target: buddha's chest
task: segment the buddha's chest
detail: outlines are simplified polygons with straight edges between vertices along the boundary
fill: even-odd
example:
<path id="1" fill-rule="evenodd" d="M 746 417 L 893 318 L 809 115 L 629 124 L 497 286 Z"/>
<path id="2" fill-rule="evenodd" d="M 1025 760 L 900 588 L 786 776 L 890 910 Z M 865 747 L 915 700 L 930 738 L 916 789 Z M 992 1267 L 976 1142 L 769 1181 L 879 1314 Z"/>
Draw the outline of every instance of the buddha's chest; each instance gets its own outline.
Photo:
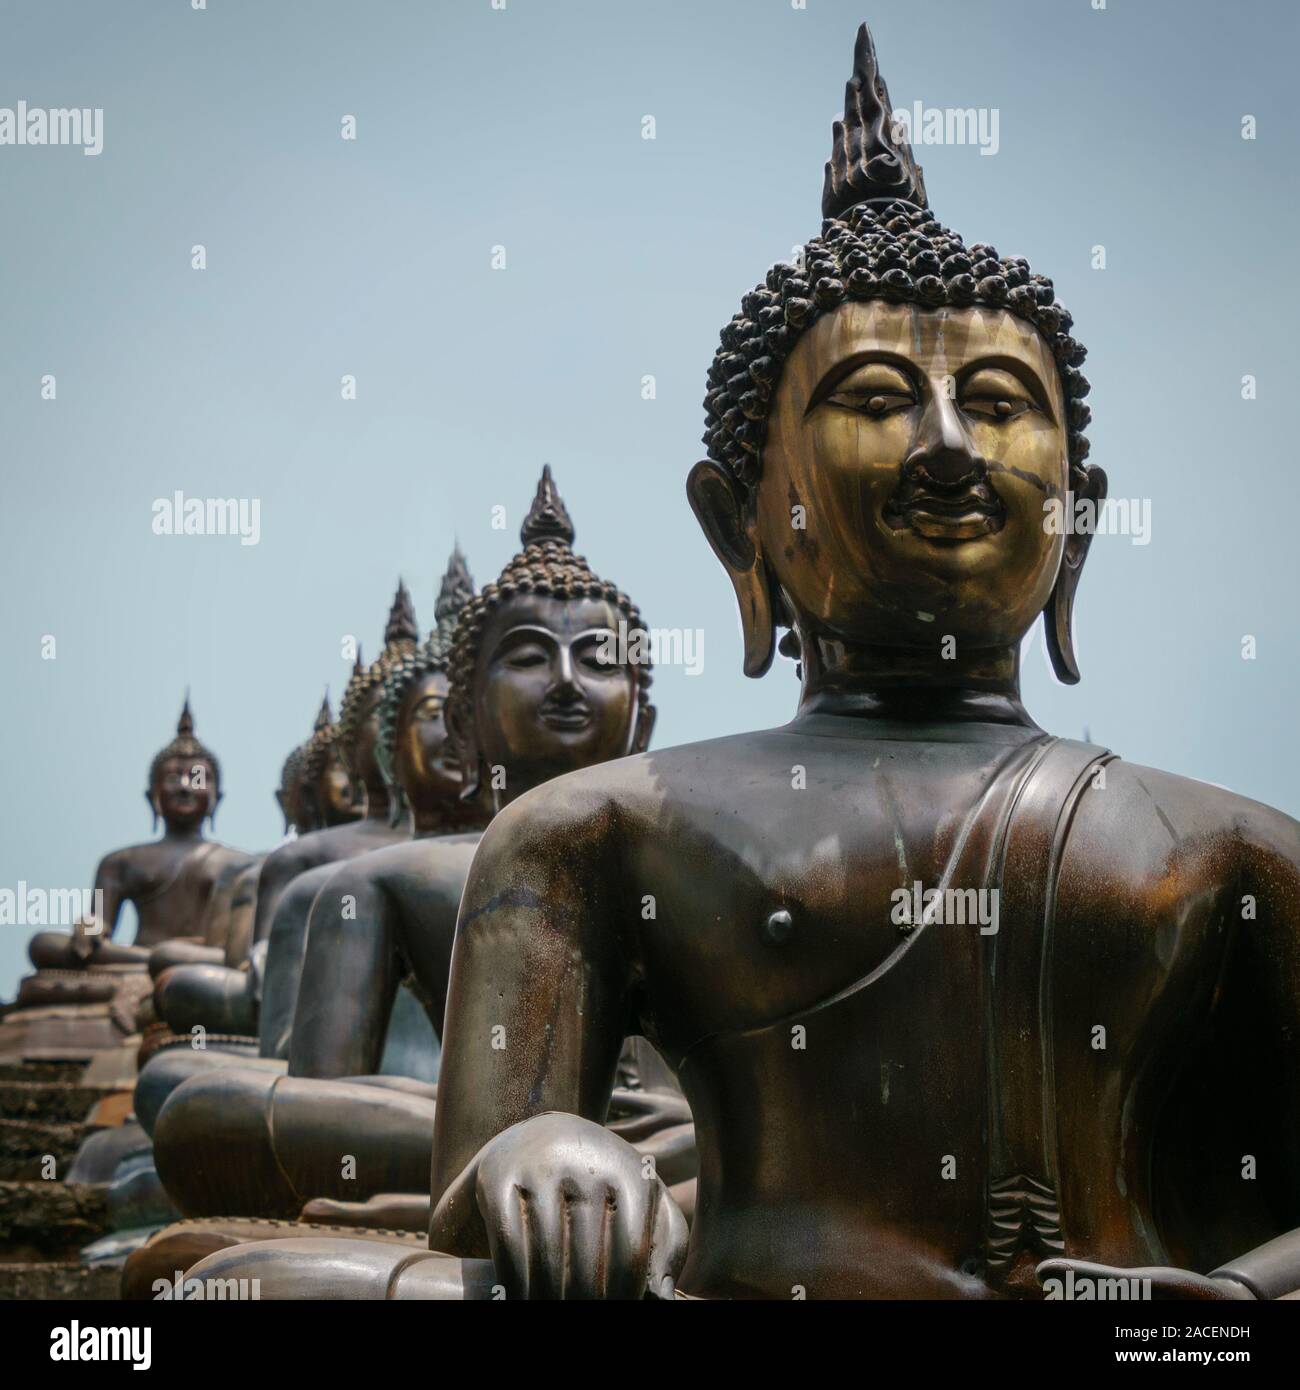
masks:
<path id="1" fill-rule="evenodd" d="M 890 748 L 844 760 L 815 748 L 796 761 L 750 770 L 745 787 L 718 786 L 713 798 L 679 821 L 672 834 L 648 840 L 635 857 L 645 969 L 658 1003 L 691 1032 L 742 1028 L 812 1006 L 872 972 L 889 970 L 896 957 L 907 951 L 926 912 L 933 921 L 945 905 L 960 910 L 963 920 L 955 950 L 977 952 L 982 910 L 989 929 L 991 905 L 985 893 L 955 895 L 959 887 L 977 887 L 978 866 L 962 851 L 990 778 L 985 759 L 947 767 Z"/>
<path id="2" fill-rule="evenodd" d="M 1065 1026 L 1068 1046 L 1126 1048 L 1140 1035 L 1160 1045 L 1146 1021 L 1163 995 L 1185 1012 L 1208 994 L 1223 945 L 1215 888 L 1195 875 L 1173 884 L 1162 855 L 1126 847 L 1128 873 L 1116 875 L 1117 849 L 1092 837 L 1056 836 L 1059 807 L 1037 813 L 1040 846 L 1009 854 L 1002 840 L 1009 814 L 995 799 L 1016 800 L 1010 778 L 994 776 L 987 765 L 939 768 L 918 760 L 883 777 L 872 767 L 857 786 L 843 769 L 817 769 L 825 796 L 782 814 L 700 818 L 639 868 L 641 913 L 652 915 L 641 931 L 644 996 L 664 1043 L 685 1049 L 704 1037 L 798 1023 L 844 996 L 860 994 L 867 1013 L 844 1021 L 846 1047 L 869 1014 L 872 1032 L 881 1039 L 925 1025 L 951 1033 L 953 1066 L 960 1070 L 961 1041 L 1002 1026 L 1018 1038 Z"/>

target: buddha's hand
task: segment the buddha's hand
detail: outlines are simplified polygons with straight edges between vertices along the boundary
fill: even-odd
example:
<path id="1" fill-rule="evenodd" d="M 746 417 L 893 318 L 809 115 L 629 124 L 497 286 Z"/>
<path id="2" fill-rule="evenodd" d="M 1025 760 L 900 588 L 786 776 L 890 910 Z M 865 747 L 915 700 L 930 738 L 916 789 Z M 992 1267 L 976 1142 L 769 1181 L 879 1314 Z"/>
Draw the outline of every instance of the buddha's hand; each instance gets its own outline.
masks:
<path id="1" fill-rule="evenodd" d="M 692 1114 L 683 1095 L 669 1090 L 638 1090 L 616 1087 L 611 1096 L 607 1128 L 630 1143 L 635 1143 L 667 1128 L 692 1123 Z"/>
<path id="2" fill-rule="evenodd" d="M 88 917 L 76 921 L 68 942 L 68 949 L 72 958 L 83 964 L 93 956 L 98 948 L 102 927 L 94 917 Z"/>
<path id="3" fill-rule="evenodd" d="M 539 1299 L 604 1299 L 673 1298 L 675 1281 L 685 1257 L 688 1233 L 686 1220 L 653 1169 L 635 1149 L 604 1127 L 570 1114 L 549 1112 L 515 1125 L 490 1141 L 476 1156 L 475 1198 L 485 1225 L 494 1266 L 508 1297 Z"/>
<path id="4" fill-rule="evenodd" d="M 1254 1296 L 1247 1286 L 1236 1280 L 1219 1275 L 1208 1276 L 1175 1267 L 1144 1267 L 1122 1268 L 1065 1258 L 1053 1258 L 1038 1264 L 1036 1272 L 1039 1281 L 1050 1295 L 1049 1280 L 1059 1281 L 1060 1288 L 1076 1287 L 1085 1280 L 1095 1287 L 1100 1281 L 1150 1281 L 1150 1298 L 1157 1300 L 1251 1300 Z"/>

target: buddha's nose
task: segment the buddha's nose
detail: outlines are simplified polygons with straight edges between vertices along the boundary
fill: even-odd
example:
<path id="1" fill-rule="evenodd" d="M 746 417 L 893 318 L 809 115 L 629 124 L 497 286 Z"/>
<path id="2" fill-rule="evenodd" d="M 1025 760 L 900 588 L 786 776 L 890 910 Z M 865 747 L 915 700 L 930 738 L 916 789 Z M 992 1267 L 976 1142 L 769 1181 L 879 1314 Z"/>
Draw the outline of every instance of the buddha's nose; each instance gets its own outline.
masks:
<path id="1" fill-rule="evenodd" d="M 575 678 L 572 653 L 567 645 L 562 645 L 559 650 L 553 672 L 553 679 L 551 693 L 561 699 L 573 699 L 579 692 Z"/>
<path id="2" fill-rule="evenodd" d="M 922 419 L 915 443 L 904 463 L 905 470 L 924 477 L 940 487 L 950 488 L 968 485 L 983 478 L 987 470 L 986 461 L 976 448 L 961 416 L 956 402 L 937 391 L 931 398 Z"/>

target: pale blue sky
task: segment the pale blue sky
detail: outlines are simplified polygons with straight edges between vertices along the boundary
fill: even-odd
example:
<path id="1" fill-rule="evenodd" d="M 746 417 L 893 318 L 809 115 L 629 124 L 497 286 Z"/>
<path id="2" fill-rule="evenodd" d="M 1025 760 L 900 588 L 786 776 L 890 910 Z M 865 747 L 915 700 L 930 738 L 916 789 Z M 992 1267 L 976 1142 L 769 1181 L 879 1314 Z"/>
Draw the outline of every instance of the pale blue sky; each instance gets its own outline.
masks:
<path id="1" fill-rule="evenodd" d="M 719 329 L 769 264 L 818 231 L 821 176 L 860 18 L 871 21 L 894 103 L 998 108 L 1000 150 L 919 149 L 938 217 L 1053 276 L 1091 352 L 1093 454 L 1117 495 L 1152 499 L 1153 543 L 1099 538 L 1080 595 L 1081 686 L 1054 686 L 1037 644 L 1026 665 L 1025 700 L 1039 722 L 1298 812 L 1295 455 L 1286 431 L 1296 387 L 1296 7 L 1288 0 L 1226 5 L 1199 0 L 936 0 L 807 0 L 531 0 L 348 4 L 301 0 L 120 4 L 5 5 L 0 103 L 104 108 L 104 151 L 0 147 L 5 256 L 0 271 L 0 399 L 7 428 L 0 633 L 6 655 L 0 887 L 88 885 L 99 855 L 149 836 L 144 776 L 190 685 L 199 733 L 221 756 L 227 793 L 217 832 L 241 847 L 267 847 L 280 832 L 272 794 L 282 757 L 308 730 L 324 685 L 342 691 L 344 633 L 375 647 L 397 574 L 406 576 L 423 623 L 455 535 L 482 582 L 507 560 L 542 461 L 551 462 L 591 563 L 629 591 L 654 626 L 704 629 L 705 673 L 657 673 L 660 746 L 784 721 L 797 693 L 789 667 L 745 681 L 730 590 L 687 509 L 683 478 L 701 451 L 703 381 Z M 175 492 L 261 498 L 261 543 L 152 535 L 151 503 Z M 0 995 L 22 974 L 28 928 L 0 927 Z M 339 400 L 343 373 L 357 375 L 359 399 Z M 40 400 L 42 374 L 57 375 L 58 401 Z M 1258 400 L 1240 400 L 1242 375 L 1258 376 Z M 207 246 L 207 271 L 190 270 L 192 244 Z M 493 505 L 508 508 L 510 531 L 491 530 Z M 343 115 L 357 116 L 358 140 L 339 139 Z M 1257 117 L 1258 139 L 1240 139 L 1242 115 Z M 657 377 L 657 400 L 641 400 L 642 375 Z M 57 636 L 57 660 L 40 659 L 44 634 Z M 507 247 L 507 271 L 489 268 L 495 244 Z M 1240 659 L 1245 633 L 1257 636 L 1257 660 Z M 1107 270 L 1090 269 L 1093 245 L 1106 246 Z"/>

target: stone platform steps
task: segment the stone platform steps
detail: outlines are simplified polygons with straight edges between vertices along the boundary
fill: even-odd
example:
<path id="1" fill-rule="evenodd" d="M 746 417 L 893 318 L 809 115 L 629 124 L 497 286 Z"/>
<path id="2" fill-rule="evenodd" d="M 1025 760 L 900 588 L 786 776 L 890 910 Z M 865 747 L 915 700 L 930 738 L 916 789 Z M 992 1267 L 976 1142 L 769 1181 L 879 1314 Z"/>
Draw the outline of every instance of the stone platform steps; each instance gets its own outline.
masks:
<path id="1" fill-rule="evenodd" d="M 80 1079 L 87 1067 L 82 1062 L 10 1062 L 0 1064 L 0 1082 L 18 1082 L 22 1083 L 41 1082 L 49 1084 L 74 1083 Z"/>
<path id="2" fill-rule="evenodd" d="M 112 1087 L 84 1084 L 85 1063 L 43 1062 L 0 1065 L 0 1301 L 43 1299 L 118 1299 L 120 1270 L 82 1265 L 79 1250 L 107 1234 L 110 1228 L 106 1184 L 68 1184 L 62 1180 L 84 1138 L 100 1126 L 89 1119 L 112 1112 L 120 1099 Z M 54 1157 L 54 1178 L 43 1178 L 44 1159 Z"/>
<path id="3" fill-rule="evenodd" d="M 46 1159 L 54 1158 L 53 1176 L 57 1179 L 68 1170 L 77 1150 L 89 1129 L 84 1123 L 46 1123 L 30 1120 L 0 1118 L 0 1181 L 48 1181 Z"/>
<path id="4" fill-rule="evenodd" d="M 0 1181 L 0 1250 L 5 1251 L 0 1260 L 22 1254 L 65 1257 L 106 1234 L 110 1228 L 106 1185 L 68 1184 L 59 1181 L 35 1182 Z"/>
<path id="5" fill-rule="evenodd" d="M 80 1300 L 119 1301 L 120 1271 L 114 1268 L 98 1268 L 83 1266 L 74 1261 L 33 1263 L 7 1263 L 0 1260 L 0 1302 L 40 1300 L 75 1301 Z"/>
<path id="6" fill-rule="evenodd" d="M 36 1121 L 40 1123 L 83 1123 L 98 1101 L 113 1093 L 111 1088 L 81 1085 L 75 1081 L 15 1080 L 0 1079 L 0 1118 Z"/>

